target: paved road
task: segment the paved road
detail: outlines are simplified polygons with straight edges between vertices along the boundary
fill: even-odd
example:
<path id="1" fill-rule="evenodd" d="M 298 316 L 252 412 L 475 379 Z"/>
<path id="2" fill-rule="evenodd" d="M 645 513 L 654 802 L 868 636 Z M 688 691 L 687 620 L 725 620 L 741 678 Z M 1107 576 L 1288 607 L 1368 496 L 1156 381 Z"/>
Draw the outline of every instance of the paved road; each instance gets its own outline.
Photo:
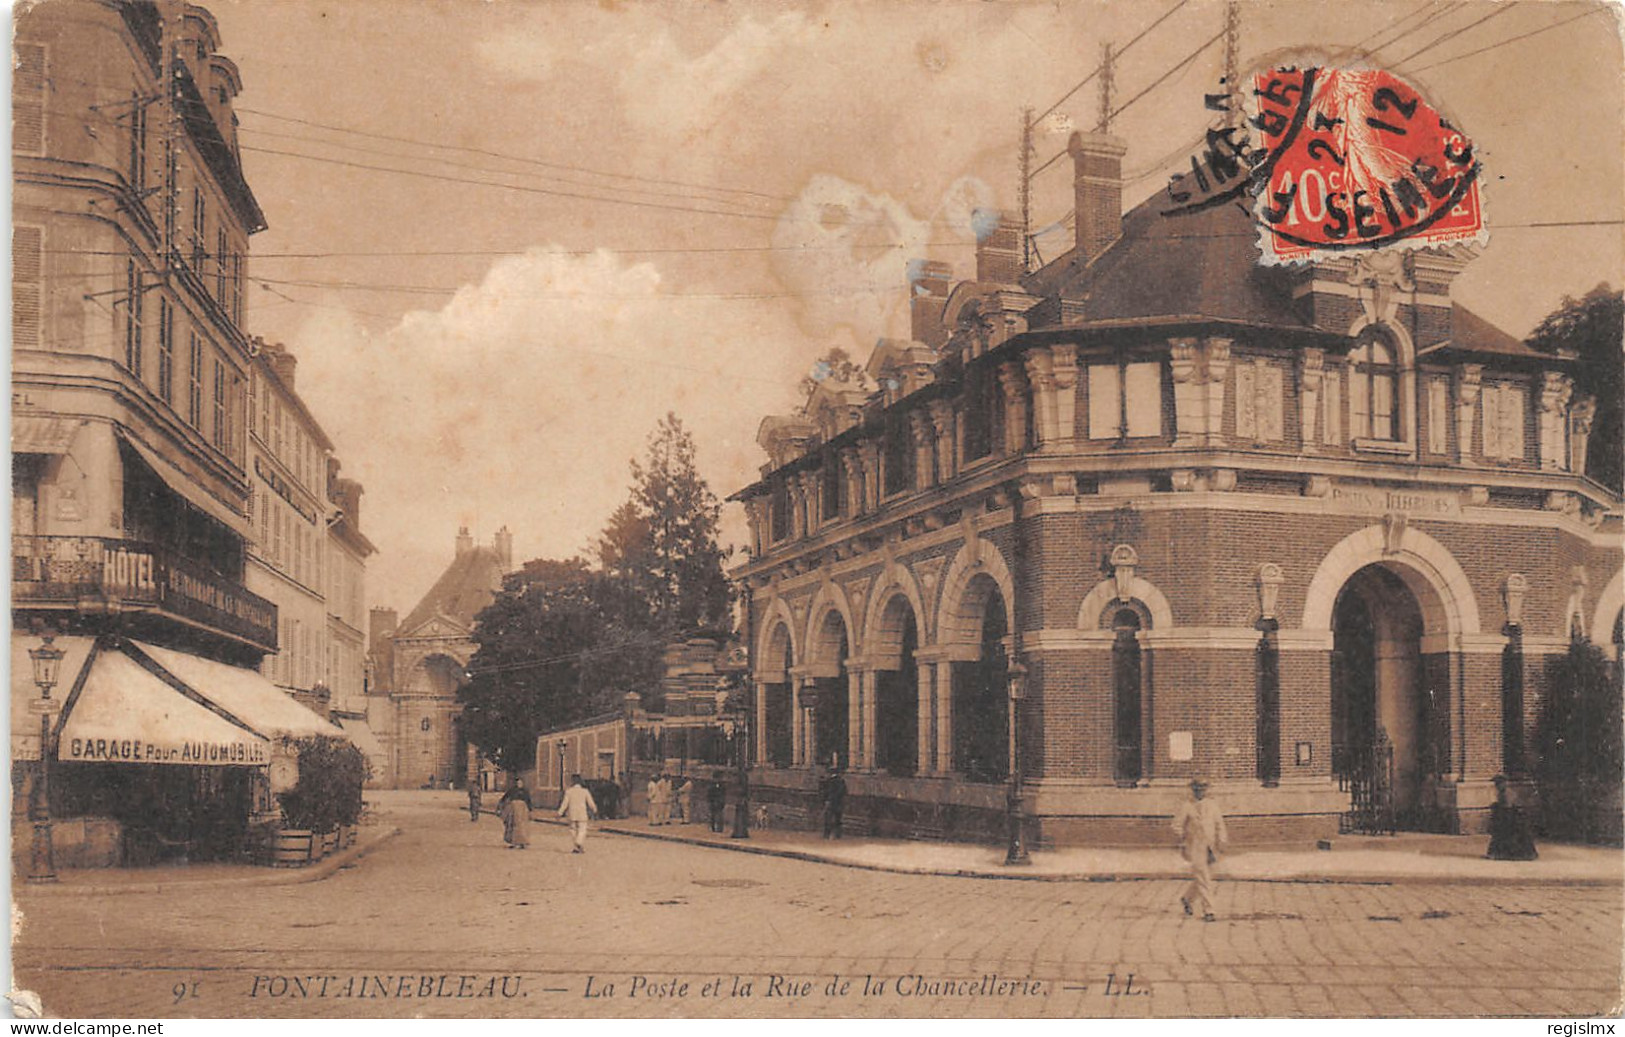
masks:
<path id="1" fill-rule="evenodd" d="M 494 818 L 471 825 L 452 794 L 403 796 L 389 816 L 406 831 L 350 869 L 318 883 L 91 897 L 21 897 L 22 931 L 13 951 L 18 986 L 40 991 L 51 1014 L 142 1016 L 713 1016 L 768 1015 L 1334 1016 L 1594 1015 L 1619 1006 L 1623 899 L 1619 887 L 1368 886 L 1235 882 L 1220 887 L 1219 921 L 1207 925 L 1179 914 L 1174 882 L 1050 883 L 887 874 L 612 836 L 596 837 L 584 856 L 571 856 L 562 830 L 541 826 L 529 851 L 506 851 Z"/>

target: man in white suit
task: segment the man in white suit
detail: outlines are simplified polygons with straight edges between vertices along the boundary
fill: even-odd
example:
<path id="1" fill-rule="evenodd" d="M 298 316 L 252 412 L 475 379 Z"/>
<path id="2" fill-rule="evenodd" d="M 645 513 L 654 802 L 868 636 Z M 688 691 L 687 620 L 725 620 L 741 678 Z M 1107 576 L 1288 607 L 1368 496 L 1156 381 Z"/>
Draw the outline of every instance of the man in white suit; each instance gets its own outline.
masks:
<path id="1" fill-rule="evenodd" d="M 571 786 L 566 792 L 558 810 L 558 816 L 569 821 L 572 828 L 574 845 L 571 853 L 583 853 L 589 819 L 597 813 L 597 806 L 590 792 L 585 786 L 582 778 L 578 773 L 571 777 Z"/>

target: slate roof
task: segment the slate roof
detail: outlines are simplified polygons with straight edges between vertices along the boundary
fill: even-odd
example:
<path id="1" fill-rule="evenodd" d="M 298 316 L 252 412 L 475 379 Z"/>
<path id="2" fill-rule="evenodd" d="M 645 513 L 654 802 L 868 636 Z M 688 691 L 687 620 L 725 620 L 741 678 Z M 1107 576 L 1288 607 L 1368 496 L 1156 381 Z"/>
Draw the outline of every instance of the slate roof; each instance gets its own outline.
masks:
<path id="1" fill-rule="evenodd" d="M 1027 290 L 1041 296 L 1058 295 L 1083 304 L 1083 322 L 1200 317 L 1282 327 L 1310 327 L 1292 305 L 1288 270 L 1258 265 L 1257 228 L 1249 216 L 1232 204 L 1193 214 L 1163 215 L 1169 201 L 1159 192 L 1124 215 L 1122 236 L 1089 265 L 1064 257 L 1038 273 L 1026 284 Z"/>
<path id="2" fill-rule="evenodd" d="M 475 616 L 494 600 L 494 591 L 501 586 L 503 568 L 497 552 L 491 547 L 474 546 L 456 556 L 429 591 L 398 627 L 397 637 L 410 637 L 418 629 L 437 616 L 443 616 L 468 629 L 472 629 Z"/>

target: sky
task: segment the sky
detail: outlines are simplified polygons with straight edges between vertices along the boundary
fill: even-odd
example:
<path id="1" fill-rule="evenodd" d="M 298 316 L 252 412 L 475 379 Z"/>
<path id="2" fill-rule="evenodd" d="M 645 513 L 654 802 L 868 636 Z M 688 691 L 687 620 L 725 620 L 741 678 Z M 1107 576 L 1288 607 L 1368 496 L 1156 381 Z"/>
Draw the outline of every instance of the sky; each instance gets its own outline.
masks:
<path id="1" fill-rule="evenodd" d="M 238 104 L 245 171 L 271 226 L 252 240 L 247 331 L 289 345 L 299 358 L 299 388 L 334 441 L 346 474 L 365 483 L 362 527 L 380 549 L 368 566 L 368 603 L 409 610 L 449 561 L 460 524 L 482 541 L 509 526 L 518 559 L 582 553 L 629 490 L 629 463 L 668 410 L 695 434 L 701 470 L 720 497 L 754 480 L 765 458 L 753 442 L 761 417 L 795 407 L 799 380 L 832 345 L 865 359 L 878 337 L 907 337 L 906 268 L 912 258 L 942 259 L 971 275 L 977 209 L 1016 207 L 1022 107 L 1045 112 L 1097 67 L 1106 42 L 1116 47 L 1113 132 L 1126 142 L 1127 204 L 1149 197 L 1190 154 L 1209 118 L 1202 101 L 1221 76 L 1221 47 L 1197 48 L 1223 28 L 1224 5 L 1196 0 L 1048 3 L 876 0 L 789 4 L 462 0 L 212 0 L 227 54 L 244 76 Z M 1519 337 L 1559 303 L 1625 271 L 1621 42 L 1614 8 L 1581 3 L 1304 2 L 1241 4 L 1240 63 L 1376 64 L 1398 72 L 1478 144 L 1490 242 L 1456 282 L 1457 300 Z M 1078 90 L 1038 125 L 1035 166 L 1062 150 L 1070 129 L 1095 124 L 1098 79 Z M 1034 227 L 1063 218 L 1070 203 L 1070 162 L 1063 157 L 1034 179 Z M 1065 249 L 1065 231 L 1038 242 L 1050 257 Z M 740 540 L 743 521 L 730 509 L 724 530 Z"/>

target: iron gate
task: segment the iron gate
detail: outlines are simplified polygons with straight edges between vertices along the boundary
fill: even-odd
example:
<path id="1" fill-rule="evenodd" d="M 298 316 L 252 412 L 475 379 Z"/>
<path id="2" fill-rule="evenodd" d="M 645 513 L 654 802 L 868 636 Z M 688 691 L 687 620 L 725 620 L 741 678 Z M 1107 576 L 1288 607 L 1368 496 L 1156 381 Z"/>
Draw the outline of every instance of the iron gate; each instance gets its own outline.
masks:
<path id="1" fill-rule="evenodd" d="M 1397 829 L 1393 801 L 1394 779 L 1394 748 L 1383 730 L 1379 727 L 1371 746 L 1364 751 L 1351 751 L 1348 770 L 1339 777 L 1339 790 L 1351 792 L 1351 808 L 1340 817 L 1339 830 L 1343 834 L 1394 835 Z"/>

